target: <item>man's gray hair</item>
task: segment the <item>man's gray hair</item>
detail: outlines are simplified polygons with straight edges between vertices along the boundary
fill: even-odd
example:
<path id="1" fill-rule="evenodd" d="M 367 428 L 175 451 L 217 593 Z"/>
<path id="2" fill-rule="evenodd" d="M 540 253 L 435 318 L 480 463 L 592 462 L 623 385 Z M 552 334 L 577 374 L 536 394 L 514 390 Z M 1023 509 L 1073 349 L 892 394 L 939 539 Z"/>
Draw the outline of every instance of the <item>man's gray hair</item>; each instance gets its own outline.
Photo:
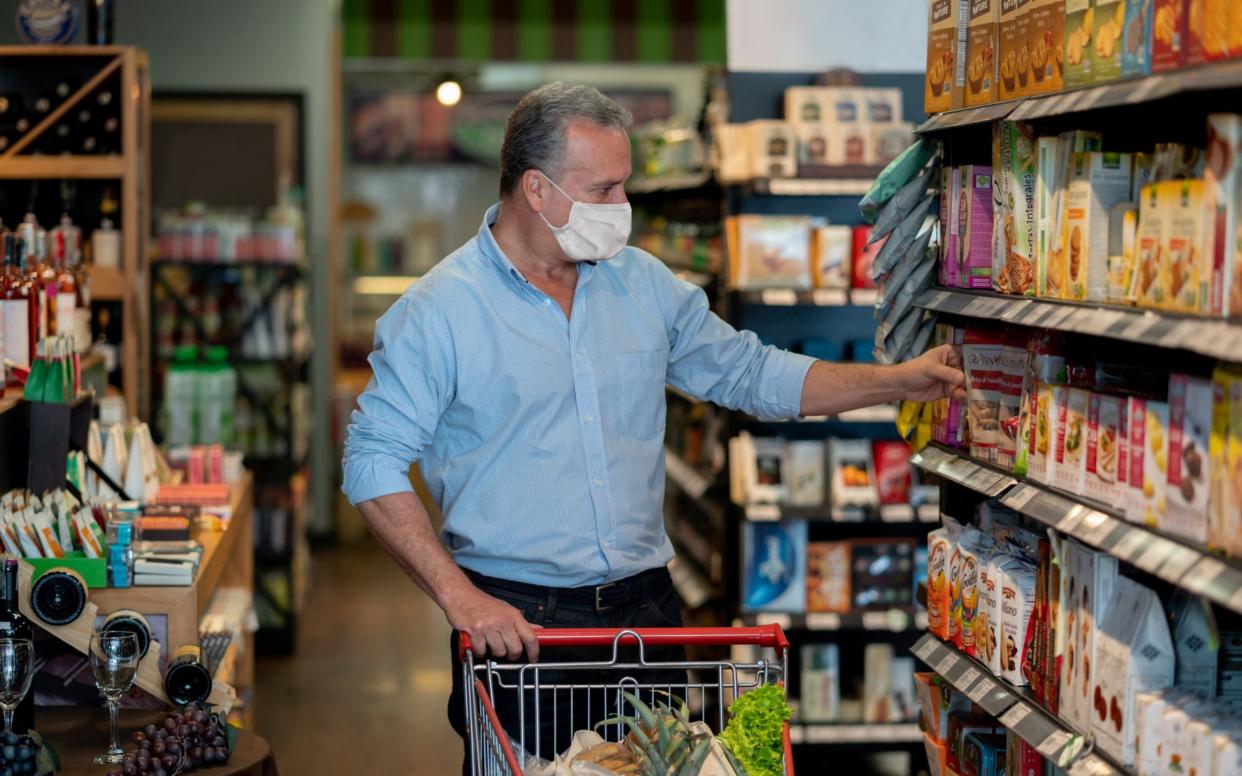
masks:
<path id="1" fill-rule="evenodd" d="M 558 170 L 565 152 L 567 123 L 572 119 L 583 119 L 603 127 L 625 130 L 631 119 L 630 112 L 594 87 L 557 81 L 543 85 L 526 94 L 519 102 L 507 121 L 501 149 L 500 174 L 500 193 L 502 197 L 515 191 L 523 173 L 532 168 L 553 176 Z"/>

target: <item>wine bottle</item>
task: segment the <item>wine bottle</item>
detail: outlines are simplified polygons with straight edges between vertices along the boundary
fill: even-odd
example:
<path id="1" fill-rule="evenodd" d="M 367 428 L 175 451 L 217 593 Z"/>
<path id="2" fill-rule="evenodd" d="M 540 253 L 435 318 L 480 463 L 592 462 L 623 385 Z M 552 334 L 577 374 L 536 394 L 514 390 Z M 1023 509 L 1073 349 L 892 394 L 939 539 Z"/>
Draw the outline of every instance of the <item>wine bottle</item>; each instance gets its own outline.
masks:
<path id="1" fill-rule="evenodd" d="M 30 364 L 29 309 L 28 287 L 21 272 L 21 257 L 24 251 L 24 243 L 17 232 L 9 232 L 3 241 L 4 273 L 0 280 L 0 327 L 5 332 L 3 358 L 22 365 Z"/>
<path id="2" fill-rule="evenodd" d="M 18 603 L 18 561 L 10 558 L 4 561 L 3 590 L 0 594 L 0 638 L 33 639 L 32 627 L 28 619 L 20 613 Z M 34 728 L 34 692 L 27 692 L 15 711 L 13 721 L 13 730 L 21 734 Z"/>
<path id="3" fill-rule="evenodd" d="M 87 37 L 86 44 L 91 45 L 111 45 L 113 40 L 114 5 L 113 0 L 87 0 Z"/>
<path id="4" fill-rule="evenodd" d="M 63 213 L 58 227 L 53 230 L 53 247 L 51 264 L 55 273 L 55 334 L 74 336 L 75 328 L 75 311 L 77 299 L 76 279 L 69 268 L 70 258 L 79 251 L 81 238 L 80 230 L 73 222 L 68 213 Z"/>
<path id="5" fill-rule="evenodd" d="M 33 583 L 30 593 L 30 606 L 36 617 L 50 625 L 66 625 L 76 620 L 85 610 L 89 595 L 85 580 L 71 568 L 59 567 L 48 570 Z"/>
<path id="6" fill-rule="evenodd" d="M 164 677 L 164 690 L 170 702 L 178 707 L 191 703 L 201 703 L 206 701 L 211 693 L 213 682 L 211 674 L 203 664 L 200 646 L 196 644 L 189 644 L 178 648 L 169 664 Z"/>
<path id="7" fill-rule="evenodd" d="M 132 632 L 137 636 L 140 659 L 146 656 L 152 640 L 150 625 L 142 614 L 128 609 L 120 609 L 109 615 L 99 630 L 103 633 L 112 632 Z"/>

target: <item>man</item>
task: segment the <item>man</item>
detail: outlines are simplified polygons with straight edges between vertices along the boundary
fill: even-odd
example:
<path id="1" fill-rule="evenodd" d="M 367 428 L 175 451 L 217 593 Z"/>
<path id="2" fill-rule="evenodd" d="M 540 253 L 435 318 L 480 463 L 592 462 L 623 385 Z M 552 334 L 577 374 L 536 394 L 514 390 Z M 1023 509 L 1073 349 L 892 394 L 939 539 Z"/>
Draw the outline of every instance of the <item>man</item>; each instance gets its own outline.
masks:
<path id="1" fill-rule="evenodd" d="M 897 366 L 830 364 L 762 345 L 753 333 L 737 331 L 711 313 L 703 291 L 676 278 L 660 260 L 627 245 L 631 215 L 623 187 L 631 172 L 626 110 L 591 87 L 552 82 L 525 95 L 509 118 L 501 151 L 500 204 L 487 210 L 478 234 L 411 287 L 376 324 L 372 379 L 360 400 L 346 439 L 344 491 L 397 562 L 440 605 L 453 629 L 469 634 L 478 655 L 539 660 L 535 626 L 633 627 L 679 625 L 681 613 L 665 566 L 674 554 L 662 525 L 665 383 L 706 400 L 768 418 L 828 414 L 900 399 L 930 400 L 961 389 L 960 356 L 944 347 Z M 445 517 L 439 537 L 408 482 L 408 468 L 416 459 Z M 460 675 L 455 666 L 450 715 L 462 732 Z M 512 734 L 516 715 L 507 707 L 498 710 Z M 539 753 L 550 754 L 546 734 Z"/>

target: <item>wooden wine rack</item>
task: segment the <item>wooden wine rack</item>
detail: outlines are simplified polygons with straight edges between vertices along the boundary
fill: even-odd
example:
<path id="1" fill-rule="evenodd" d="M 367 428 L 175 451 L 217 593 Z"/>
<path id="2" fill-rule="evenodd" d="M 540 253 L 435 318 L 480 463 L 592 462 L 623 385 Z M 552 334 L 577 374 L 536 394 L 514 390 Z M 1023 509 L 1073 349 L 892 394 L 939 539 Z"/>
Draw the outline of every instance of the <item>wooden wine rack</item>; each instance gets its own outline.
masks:
<path id="1" fill-rule="evenodd" d="M 97 300 L 122 303 L 122 329 L 121 354 L 122 388 L 130 417 L 149 417 L 149 380 L 145 373 L 150 363 L 150 351 L 146 286 L 147 238 L 149 220 L 150 90 L 148 54 L 134 46 L 0 46 L 0 67 L 35 67 L 55 73 L 58 61 L 89 58 L 102 64 L 79 88 L 0 155 L 0 180 L 114 180 L 119 183 L 121 212 L 122 262 L 120 270 L 91 268 L 93 288 L 98 286 Z M 32 146 L 47 135 L 55 123 L 108 80 L 119 73 L 121 86 L 118 95 L 122 152 L 118 154 L 42 156 L 30 155 Z"/>

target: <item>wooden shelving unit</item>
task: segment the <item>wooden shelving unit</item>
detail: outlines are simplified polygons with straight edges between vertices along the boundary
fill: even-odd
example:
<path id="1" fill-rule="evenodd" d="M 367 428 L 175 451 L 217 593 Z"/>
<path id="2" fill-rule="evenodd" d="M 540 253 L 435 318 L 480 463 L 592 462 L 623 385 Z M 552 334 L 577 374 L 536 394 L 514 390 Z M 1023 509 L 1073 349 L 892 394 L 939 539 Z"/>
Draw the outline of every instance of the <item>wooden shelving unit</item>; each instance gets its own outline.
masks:
<path id="1" fill-rule="evenodd" d="M 129 415 L 148 417 L 149 404 L 144 373 L 150 361 L 147 327 L 146 294 L 139 291 L 144 287 L 149 200 L 148 174 L 150 149 L 149 114 L 150 91 L 148 54 L 132 46 L 0 46 L 0 60 L 10 67 L 55 68 L 57 61 L 89 59 L 99 63 L 98 69 L 81 86 L 0 155 L 0 180 L 115 180 L 119 183 L 122 245 L 122 267 L 118 270 L 92 270 L 92 286 L 98 286 L 97 300 L 122 302 L 121 356 L 122 386 Z M 116 155 L 78 155 L 40 156 L 31 154 L 32 146 L 52 129 L 56 122 L 109 79 L 119 75 L 121 153 Z"/>

